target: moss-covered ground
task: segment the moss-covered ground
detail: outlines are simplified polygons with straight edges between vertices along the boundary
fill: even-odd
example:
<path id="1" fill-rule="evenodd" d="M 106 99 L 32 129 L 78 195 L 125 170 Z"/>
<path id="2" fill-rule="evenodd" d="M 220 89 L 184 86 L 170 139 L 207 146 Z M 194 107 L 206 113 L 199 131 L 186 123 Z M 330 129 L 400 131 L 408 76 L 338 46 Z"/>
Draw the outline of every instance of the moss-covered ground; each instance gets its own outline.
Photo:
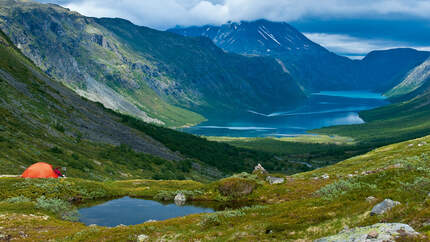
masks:
<path id="1" fill-rule="evenodd" d="M 334 165 L 312 171 L 291 176 L 276 174 L 271 175 L 286 177 L 285 184 L 271 185 L 265 181 L 264 175 L 238 174 L 232 177 L 205 184 L 192 181 L 174 181 L 132 180 L 100 182 L 72 178 L 52 180 L 28 180 L 17 178 L 0 178 L 0 234 L 20 240 L 31 240 L 35 241 L 53 239 L 61 241 L 135 241 L 140 233 L 149 236 L 149 240 L 158 241 L 175 240 L 179 241 L 234 240 L 262 241 L 269 240 L 298 240 L 307 241 L 337 233 L 345 227 L 367 226 L 379 222 L 398 222 L 407 223 L 423 235 L 430 235 L 430 228 L 427 224 L 430 219 L 430 199 L 427 195 L 430 191 L 430 136 L 379 148 L 363 155 L 351 158 Z M 66 201 L 93 201 L 121 196 L 150 197 L 157 199 L 169 199 L 179 190 L 184 191 L 192 200 L 215 200 L 219 201 L 252 200 L 256 205 L 235 210 L 223 211 L 210 214 L 199 214 L 155 222 L 144 223 L 139 225 L 110 228 L 96 226 L 87 227 L 78 222 L 65 221 L 57 214 L 48 209 L 37 210 L 37 198 L 44 196 L 48 199 L 60 199 Z M 372 206 L 388 197 L 402 203 L 382 216 L 369 216 Z M 240 193 L 251 186 L 253 190 L 248 194 Z M 371 202 L 365 201 L 368 196 L 373 196 L 377 199 Z"/>

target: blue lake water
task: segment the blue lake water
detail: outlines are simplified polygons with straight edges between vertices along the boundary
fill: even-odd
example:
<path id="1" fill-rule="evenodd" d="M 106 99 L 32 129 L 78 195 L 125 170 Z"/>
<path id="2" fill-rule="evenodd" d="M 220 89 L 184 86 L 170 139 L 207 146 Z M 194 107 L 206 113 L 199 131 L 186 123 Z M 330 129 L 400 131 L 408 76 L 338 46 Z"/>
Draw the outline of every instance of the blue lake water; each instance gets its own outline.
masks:
<path id="1" fill-rule="evenodd" d="M 266 113 L 262 111 L 248 110 L 248 114 L 241 117 L 237 117 L 223 120 L 210 120 L 194 127 L 183 129 L 183 131 L 198 135 L 213 136 L 254 137 L 258 137 L 273 136 L 277 137 L 288 136 L 295 136 L 305 134 L 307 130 L 336 125 L 359 124 L 364 122 L 359 116 L 357 112 L 371 109 L 389 104 L 389 103 L 381 94 L 363 91 L 323 91 L 325 92 L 315 93 L 310 96 L 306 104 L 295 109 L 270 113 Z"/>
<path id="2" fill-rule="evenodd" d="M 156 220 L 158 221 L 176 217 L 199 213 L 209 213 L 219 209 L 215 209 L 208 206 L 191 204 L 185 204 L 181 206 L 174 204 L 176 203 L 164 204 L 156 201 L 126 197 L 123 198 L 112 200 L 95 206 L 79 209 L 80 219 L 81 222 L 87 225 L 94 224 L 101 226 L 113 227 L 121 224 L 126 225 L 133 225 L 143 223 L 149 220 Z"/>

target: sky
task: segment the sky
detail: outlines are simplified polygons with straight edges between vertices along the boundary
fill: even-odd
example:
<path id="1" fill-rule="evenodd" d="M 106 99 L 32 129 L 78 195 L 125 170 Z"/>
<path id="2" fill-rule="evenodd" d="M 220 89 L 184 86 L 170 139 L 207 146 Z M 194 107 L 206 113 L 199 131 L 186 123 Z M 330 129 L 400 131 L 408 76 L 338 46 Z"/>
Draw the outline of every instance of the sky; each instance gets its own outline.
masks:
<path id="1" fill-rule="evenodd" d="M 283 21 L 288 22 L 312 40 L 336 53 L 353 58 L 361 58 L 369 52 L 375 50 L 403 47 L 410 47 L 422 50 L 430 50 L 430 0 L 38 0 L 42 2 L 56 3 L 87 16 L 100 17 L 118 17 L 127 19 L 136 24 L 163 30 L 177 26 L 192 26 L 210 24 L 219 25 L 231 21 L 266 19 L 273 21 Z"/>

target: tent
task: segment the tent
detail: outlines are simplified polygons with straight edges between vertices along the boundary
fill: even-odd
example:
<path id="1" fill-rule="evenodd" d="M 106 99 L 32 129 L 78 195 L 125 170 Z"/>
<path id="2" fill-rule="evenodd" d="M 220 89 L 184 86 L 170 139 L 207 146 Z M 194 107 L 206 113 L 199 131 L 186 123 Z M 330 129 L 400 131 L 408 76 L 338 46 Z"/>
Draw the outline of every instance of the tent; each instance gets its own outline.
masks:
<path id="1" fill-rule="evenodd" d="M 49 164 L 44 162 L 38 162 L 40 163 L 36 163 L 27 168 L 21 176 L 23 178 L 58 178 L 58 176 L 54 171 L 52 167 L 53 166 Z"/>

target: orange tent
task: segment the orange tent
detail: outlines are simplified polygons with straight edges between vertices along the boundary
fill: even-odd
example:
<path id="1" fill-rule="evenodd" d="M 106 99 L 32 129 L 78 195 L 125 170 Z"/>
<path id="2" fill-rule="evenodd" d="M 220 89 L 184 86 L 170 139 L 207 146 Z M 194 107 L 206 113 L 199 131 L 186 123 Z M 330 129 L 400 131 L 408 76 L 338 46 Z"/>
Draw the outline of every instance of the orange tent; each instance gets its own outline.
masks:
<path id="1" fill-rule="evenodd" d="M 52 167 L 53 166 L 49 164 L 44 162 L 38 162 L 40 163 L 36 163 L 27 168 L 21 176 L 23 178 L 58 178 L 58 176 L 54 171 Z"/>

